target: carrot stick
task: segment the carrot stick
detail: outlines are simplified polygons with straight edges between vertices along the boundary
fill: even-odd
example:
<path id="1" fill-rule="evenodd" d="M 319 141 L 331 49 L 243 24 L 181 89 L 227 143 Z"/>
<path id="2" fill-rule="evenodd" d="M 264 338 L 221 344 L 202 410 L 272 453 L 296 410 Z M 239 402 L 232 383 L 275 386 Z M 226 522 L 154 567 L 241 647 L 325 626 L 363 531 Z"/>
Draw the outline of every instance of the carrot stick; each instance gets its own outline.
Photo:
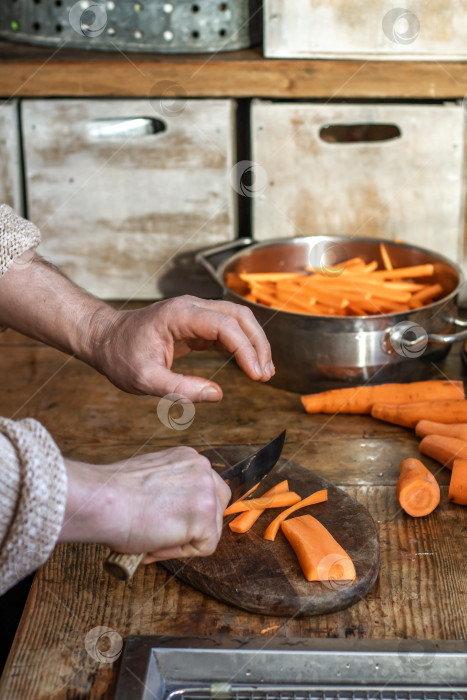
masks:
<path id="1" fill-rule="evenodd" d="M 247 511 L 252 510 L 290 506 L 301 501 L 300 496 L 294 492 L 289 491 L 271 496 L 264 496 L 256 499 L 252 499 L 244 501 L 237 501 L 230 505 L 224 512 L 224 516 Z"/>
<path id="2" fill-rule="evenodd" d="M 414 266 L 392 269 L 394 270 L 378 270 L 374 272 L 374 276 L 377 277 L 387 279 L 394 279 L 408 277 L 408 278 L 425 277 L 431 277 L 434 273 L 434 264 L 423 264 Z"/>
<path id="3" fill-rule="evenodd" d="M 466 442 L 467 442 L 467 423 L 448 424 L 427 420 L 420 420 L 417 424 L 415 428 L 416 435 L 422 438 L 429 434 L 443 435 L 457 438 Z"/>
<path id="4" fill-rule="evenodd" d="M 264 509 L 260 510 L 253 510 L 241 513 L 229 523 L 230 530 L 236 533 L 244 533 L 249 530 L 264 511 Z M 266 497 L 272 496 L 280 493 L 284 493 L 289 490 L 288 481 L 284 480 L 267 491 L 264 495 Z"/>
<path id="5" fill-rule="evenodd" d="M 452 469 L 453 461 L 458 458 L 461 459 L 467 459 L 467 442 L 451 437 L 440 435 L 428 435 L 422 439 L 419 445 L 420 452 L 430 457 L 450 469 Z"/>
<path id="6" fill-rule="evenodd" d="M 452 472 L 448 495 L 449 500 L 451 500 L 455 503 L 461 505 L 467 505 L 467 460 L 463 459 L 455 459 L 453 463 Z"/>
<path id="7" fill-rule="evenodd" d="M 380 243 L 380 252 L 383 263 L 384 266 L 386 270 L 392 270 L 393 266 L 389 255 L 387 251 L 386 246 L 382 243 Z"/>
<path id="8" fill-rule="evenodd" d="M 294 550 L 306 579 L 310 581 L 330 581 L 334 580 L 343 581 L 356 579 L 356 572 L 352 560 L 327 529 L 315 518 L 310 515 L 305 515 L 282 522 L 282 531 Z"/>
<path id="9" fill-rule="evenodd" d="M 397 497 L 400 504 L 406 513 L 414 517 L 419 517 L 428 515 L 438 506 L 440 499 L 440 491 L 439 486 L 434 476 L 423 464 L 419 459 L 409 458 L 401 462 L 400 467 L 400 475 L 397 484 Z"/>
<path id="10" fill-rule="evenodd" d="M 286 279 L 291 279 L 305 276 L 301 273 L 297 272 L 265 272 L 261 273 L 238 273 L 238 277 L 242 280 L 249 282 L 275 282 L 280 281 Z"/>
<path id="11" fill-rule="evenodd" d="M 418 422 L 428 416 L 435 421 L 447 423 L 458 423 L 467 422 L 467 400 L 445 399 L 447 400 L 422 401 L 418 402 L 395 405 L 387 403 L 375 403 L 371 410 L 371 414 L 374 418 L 410 428 L 414 428 Z"/>
<path id="12" fill-rule="evenodd" d="M 405 404 L 411 402 L 417 402 L 425 400 L 464 399 L 463 383 L 459 381 L 430 380 L 418 382 L 394 384 L 368 385 L 331 390 L 315 394 L 303 395 L 301 400 L 305 409 L 308 413 L 370 413 L 373 405 L 378 403 L 391 404 Z"/>
<path id="13" fill-rule="evenodd" d="M 423 289 L 413 294 L 409 305 L 423 305 L 424 303 L 428 303 L 440 296 L 444 292 L 443 288 L 438 282 L 432 285 L 428 285 Z"/>
<path id="14" fill-rule="evenodd" d="M 320 490 L 301 500 L 287 509 L 283 511 L 269 524 L 264 533 L 263 538 L 269 540 L 274 541 L 281 524 L 291 513 L 303 507 L 327 501 L 327 490 Z"/>

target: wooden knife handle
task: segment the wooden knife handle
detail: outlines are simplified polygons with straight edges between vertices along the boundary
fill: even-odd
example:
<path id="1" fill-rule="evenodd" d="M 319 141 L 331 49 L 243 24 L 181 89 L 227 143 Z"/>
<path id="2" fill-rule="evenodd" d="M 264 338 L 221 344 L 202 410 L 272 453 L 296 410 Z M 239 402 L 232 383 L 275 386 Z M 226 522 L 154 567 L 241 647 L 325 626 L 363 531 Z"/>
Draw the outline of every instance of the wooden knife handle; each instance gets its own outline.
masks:
<path id="1" fill-rule="evenodd" d="M 104 569 L 111 575 L 121 580 L 129 581 L 130 580 L 141 562 L 145 555 L 146 554 L 125 554 L 112 551 L 108 556 L 104 563 Z"/>

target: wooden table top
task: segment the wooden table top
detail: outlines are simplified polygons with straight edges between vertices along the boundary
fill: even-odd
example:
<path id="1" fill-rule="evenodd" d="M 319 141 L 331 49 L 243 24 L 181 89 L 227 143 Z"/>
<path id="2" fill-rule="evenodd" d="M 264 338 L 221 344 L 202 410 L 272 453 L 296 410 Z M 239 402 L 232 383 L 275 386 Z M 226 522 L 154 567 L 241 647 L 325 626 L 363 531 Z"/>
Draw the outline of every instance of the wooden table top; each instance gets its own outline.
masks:
<path id="1" fill-rule="evenodd" d="M 342 487 L 369 509 L 379 527 L 381 542 L 381 568 L 378 580 L 366 598 L 347 610 L 324 616 L 288 619 L 250 614 L 219 603 L 178 582 L 158 564 L 140 568 L 130 584 L 110 579 L 102 570 L 105 547 L 61 544 L 35 578 L 2 681 L 0 697 L 7 700 L 113 698 L 119 663 L 99 663 L 86 652 L 85 637 L 95 626 L 108 626 L 124 639 L 128 634 L 227 635 L 258 636 L 264 628 L 279 625 L 273 633 L 281 636 L 383 639 L 462 639 L 467 637 L 467 605 L 465 581 L 466 509 L 447 503 L 449 472 L 442 468 L 437 475 L 442 493 L 440 507 L 427 518 L 413 519 L 399 511 L 395 490 L 400 460 L 419 453 L 413 432 L 363 416 L 312 416 L 304 413 L 297 395 L 249 381 L 227 358 L 215 353 L 200 353 L 178 363 L 178 370 L 215 378 L 225 390 L 222 404 L 197 406 L 194 423 L 186 431 L 169 430 L 157 419 L 155 398 L 130 396 L 115 389 L 106 379 L 78 361 L 9 331 L 0 336 L 2 379 L 0 415 L 17 418 L 29 416 L 39 419 L 51 432 L 66 456 L 98 463 L 186 443 L 199 449 L 237 443 L 256 445 L 265 442 L 286 426 L 288 440 L 283 454 Z M 462 366 L 456 348 L 439 369 L 452 378 L 462 378 Z M 434 462 L 425 461 L 438 471 Z"/>

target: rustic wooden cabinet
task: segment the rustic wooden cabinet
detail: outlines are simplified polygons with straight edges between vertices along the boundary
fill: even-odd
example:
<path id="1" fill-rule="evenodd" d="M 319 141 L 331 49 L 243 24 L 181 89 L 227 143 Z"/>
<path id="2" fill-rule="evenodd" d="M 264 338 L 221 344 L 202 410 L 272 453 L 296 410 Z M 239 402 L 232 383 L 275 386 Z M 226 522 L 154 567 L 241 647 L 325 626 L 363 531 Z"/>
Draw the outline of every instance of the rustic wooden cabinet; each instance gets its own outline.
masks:
<path id="1" fill-rule="evenodd" d="M 167 294 L 166 279 L 178 275 L 173 263 L 182 253 L 235 238 L 236 233 L 235 192 L 230 183 L 235 144 L 234 133 L 235 103 L 231 100 L 156 99 L 150 100 L 31 100 L 22 102 L 22 112 L 28 216 L 41 228 L 43 240 L 39 251 L 55 262 L 75 281 L 101 297 L 123 299 L 153 299 Z"/>
<path id="2" fill-rule="evenodd" d="M 339 235 L 401 239 L 408 243 L 431 249 L 458 262 L 462 262 L 464 222 L 464 189 L 463 178 L 465 133 L 464 112 L 461 104 L 323 104 L 256 101 L 252 107 L 252 136 L 257 188 L 254 198 L 254 236 L 260 239 L 305 235 Z"/>

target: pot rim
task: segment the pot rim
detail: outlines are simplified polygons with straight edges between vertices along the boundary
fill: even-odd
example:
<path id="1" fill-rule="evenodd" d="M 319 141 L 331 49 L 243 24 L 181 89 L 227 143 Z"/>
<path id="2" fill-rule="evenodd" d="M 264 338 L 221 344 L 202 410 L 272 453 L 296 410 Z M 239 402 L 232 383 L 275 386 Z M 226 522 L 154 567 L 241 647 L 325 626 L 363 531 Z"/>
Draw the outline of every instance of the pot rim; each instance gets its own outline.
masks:
<path id="1" fill-rule="evenodd" d="M 259 250 L 263 248 L 278 247 L 288 244 L 297 244 L 305 242 L 334 241 L 384 244 L 419 252 L 435 258 L 437 262 L 443 263 L 456 272 L 458 279 L 456 287 L 446 295 L 435 301 L 420 308 L 390 313 L 370 314 L 352 319 L 368 320 L 398 318 L 436 308 L 439 304 L 445 304 L 455 299 L 464 283 L 464 275 L 461 266 L 444 256 L 422 247 L 404 243 L 395 243 L 394 240 L 378 238 L 323 235 L 313 235 L 305 236 L 270 239 L 263 241 L 256 241 L 252 239 L 243 238 L 233 242 L 245 241 L 245 247 L 222 262 L 217 269 L 217 279 L 224 291 L 238 299 L 241 303 L 266 311 L 285 314 L 292 317 L 311 318 L 336 322 L 348 322 L 350 317 L 346 316 L 333 316 L 292 312 L 280 309 L 271 308 L 256 302 L 251 302 L 229 288 L 226 284 L 224 278 L 225 268 L 232 263 L 241 259 L 246 251 Z M 247 240 L 251 241 L 251 245 L 246 246 Z"/>

